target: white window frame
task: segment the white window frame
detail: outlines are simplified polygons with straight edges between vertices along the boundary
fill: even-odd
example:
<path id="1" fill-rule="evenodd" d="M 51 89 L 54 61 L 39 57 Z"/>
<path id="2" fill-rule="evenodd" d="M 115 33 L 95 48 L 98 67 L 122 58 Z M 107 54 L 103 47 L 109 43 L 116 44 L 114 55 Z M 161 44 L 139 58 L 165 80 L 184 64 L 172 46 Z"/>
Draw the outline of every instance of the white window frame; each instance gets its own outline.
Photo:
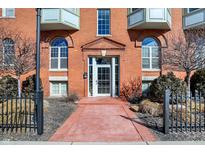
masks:
<path id="1" fill-rule="evenodd" d="M 15 18 L 15 8 L 6 8 L 2 8 L 2 17 L 5 18 Z M 7 14 L 7 10 L 9 9 L 13 9 L 13 13 L 14 12 L 12 16 L 8 16 Z"/>
<path id="2" fill-rule="evenodd" d="M 158 48 L 159 55 L 160 55 L 160 51 L 159 46 L 142 46 L 142 70 L 145 71 L 160 71 L 160 61 L 159 64 L 159 68 L 152 68 L 152 59 L 155 58 L 159 60 L 160 58 L 160 56 L 156 57 L 152 57 L 152 49 L 154 48 Z M 143 68 L 143 58 L 147 58 L 148 59 L 149 58 L 149 64 L 150 64 L 149 68 Z M 144 57 L 143 56 L 143 48 L 149 48 L 149 57 Z"/>
<path id="3" fill-rule="evenodd" d="M 63 57 L 60 57 L 60 49 L 63 48 L 69 48 L 66 46 L 58 46 L 60 47 L 56 46 L 54 46 L 52 47 L 51 45 L 50 50 L 50 57 L 49 62 L 50 60 L 49 64 L 50 62 L 49 67 L 49 71 L 67 71 L 68 69 L 68 65 L 66 69 L 65 68 L 61 68 L 60 69 L 61 59 L 67 59 L 68 61 L 68 56 L 67 58 Z M 57 56 L 58 62 L 58 68 L 51 68 L 51 61 L 52 57 L 51 56 L 51 52 L 52 48 L 58 48 L 58 58 Z"/>
<path id="4" fill-rule="evenodd" d="M 50 96 L 53 97 L 58 97 L 67 96 L 68 90 L 68 83 L 65 81 L 50 81 Z M 53 82 L 58 83 L 59 89 L 59 93 L 57 94 L 53 94 Z M 62 87 L 62 83 L 66 83 L 67 92 L 66 95 L 64 95 L 60 92 L 62 92 L 61 87 L 62 89 L 61 85 Z"/>
<path id="5" fill-rule="evenodd" d="M 110 22 L 110 34 L 99 34 L 98 31 L 98 11 L 103 9 L 97 9 L 97 30 L 96 35 L 99 36 L 112 36 L 111 31 L 111 10 L 109 8 L 110 12 L 110 20 L 109 18 Z"/>

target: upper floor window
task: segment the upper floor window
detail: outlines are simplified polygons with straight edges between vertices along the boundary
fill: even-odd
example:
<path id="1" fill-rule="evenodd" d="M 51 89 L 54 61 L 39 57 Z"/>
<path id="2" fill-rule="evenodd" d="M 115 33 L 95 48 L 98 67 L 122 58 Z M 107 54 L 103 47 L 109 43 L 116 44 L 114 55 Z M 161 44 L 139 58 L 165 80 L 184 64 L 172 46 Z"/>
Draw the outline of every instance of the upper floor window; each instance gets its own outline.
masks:
<path id="1" fill-rule="evenodd" d="M 5 17 L 15 17 L 15 9 L 13 8 L 2 8 L 2 16 Z"/>
<path id="2" fill-rule="evenodd" d="M 67 41 L 63 38 L 56 38 L 56 39 L 52 41 L 51 46 L 51 57 L 50 68 L 53 69 L 60 70 L 67 69 L 68 67 L 68 45 Z"/>
<path id="3" fill-rule="evenodd" d="M 187 8 L 187 13 L 191 13 L 192 12 L 199 9 L 200 8 Z"/>
<path id="4" fill-rule="evenodd" d="M 159 69 L 159 52 L 160 54 L 159 46 L 158 42 L 153 38 L 149 37 L 147 38 L 145 38 L 142 43 L 142 68 L 145 69 Z"/>
<path id="5" fill-rule="evenodd" d="M 3 63 L 7 65 L 9 65 L 13 64 L 13 60 L 15 55 L 14 42 L 12 39 L 8 38 L 7 38 L 3 40 Z"/>
<path id="6" fill-rule="evenodd" d="M 110 9 L 98 9 L 98 16 L 97 20 L 98 18 L 97 24 L 98 22 L 98 28 L 97 26 L 98 30 L 98 35 L 110 35 Z"/>

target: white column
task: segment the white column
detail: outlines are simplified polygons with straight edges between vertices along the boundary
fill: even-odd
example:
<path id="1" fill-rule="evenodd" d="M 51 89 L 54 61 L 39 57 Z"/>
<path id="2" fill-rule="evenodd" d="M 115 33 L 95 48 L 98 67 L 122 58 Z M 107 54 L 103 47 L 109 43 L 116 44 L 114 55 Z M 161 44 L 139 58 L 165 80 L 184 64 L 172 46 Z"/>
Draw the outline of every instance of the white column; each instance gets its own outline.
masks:
<path id="1" fill-rule="evenodd" d="M 112 69 L 112 76 L 111 74 L 112 80 L 111 79 L 112 82 L 111 87 L 112 91 L 111 96 L 114 97 L 115 97 L 115 57 L 112 57 L 112 67 L 111 65 Z"/>
<path id="2" fill-rule="evenodd" d="M 97 71 L 96 58 L 94 57 L 92 58 L 93 68 L 93 82 L 92 80 L 93 88 L 93 96 L 96 96 L 97 94 Z"/>

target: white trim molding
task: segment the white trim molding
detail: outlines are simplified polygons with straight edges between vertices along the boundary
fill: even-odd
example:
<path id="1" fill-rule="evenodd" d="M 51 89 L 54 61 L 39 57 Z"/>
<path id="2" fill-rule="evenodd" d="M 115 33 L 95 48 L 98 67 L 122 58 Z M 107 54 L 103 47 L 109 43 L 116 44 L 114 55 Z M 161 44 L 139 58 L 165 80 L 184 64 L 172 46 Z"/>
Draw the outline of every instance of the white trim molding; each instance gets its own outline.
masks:
<path id="1" fill-rule="evenodd" d="M 49 81 L 68 81 L 68 77 L 66 76 L 49 76 Z"/>

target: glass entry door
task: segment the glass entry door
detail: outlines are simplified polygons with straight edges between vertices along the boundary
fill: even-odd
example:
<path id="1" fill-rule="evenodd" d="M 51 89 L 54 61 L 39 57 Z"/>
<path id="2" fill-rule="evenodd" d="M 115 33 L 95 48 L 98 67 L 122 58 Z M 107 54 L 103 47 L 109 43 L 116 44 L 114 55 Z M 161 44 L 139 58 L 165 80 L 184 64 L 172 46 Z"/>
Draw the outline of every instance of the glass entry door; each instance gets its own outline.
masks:
<path id="1" fill-rule="evenodd" d="M 109 65 L 105 65 L 107 66 L 97 66 L 97 95 L 100 96 L 110 96 L 111 92 L 111 69 Z"/>
<path id="2" fill-rule="evenodd" d="M 118 57 L 89 57 L 88 60 L 88 96 L 113 96 L 111 97 L 119 96 L 119 61 Z"/>

